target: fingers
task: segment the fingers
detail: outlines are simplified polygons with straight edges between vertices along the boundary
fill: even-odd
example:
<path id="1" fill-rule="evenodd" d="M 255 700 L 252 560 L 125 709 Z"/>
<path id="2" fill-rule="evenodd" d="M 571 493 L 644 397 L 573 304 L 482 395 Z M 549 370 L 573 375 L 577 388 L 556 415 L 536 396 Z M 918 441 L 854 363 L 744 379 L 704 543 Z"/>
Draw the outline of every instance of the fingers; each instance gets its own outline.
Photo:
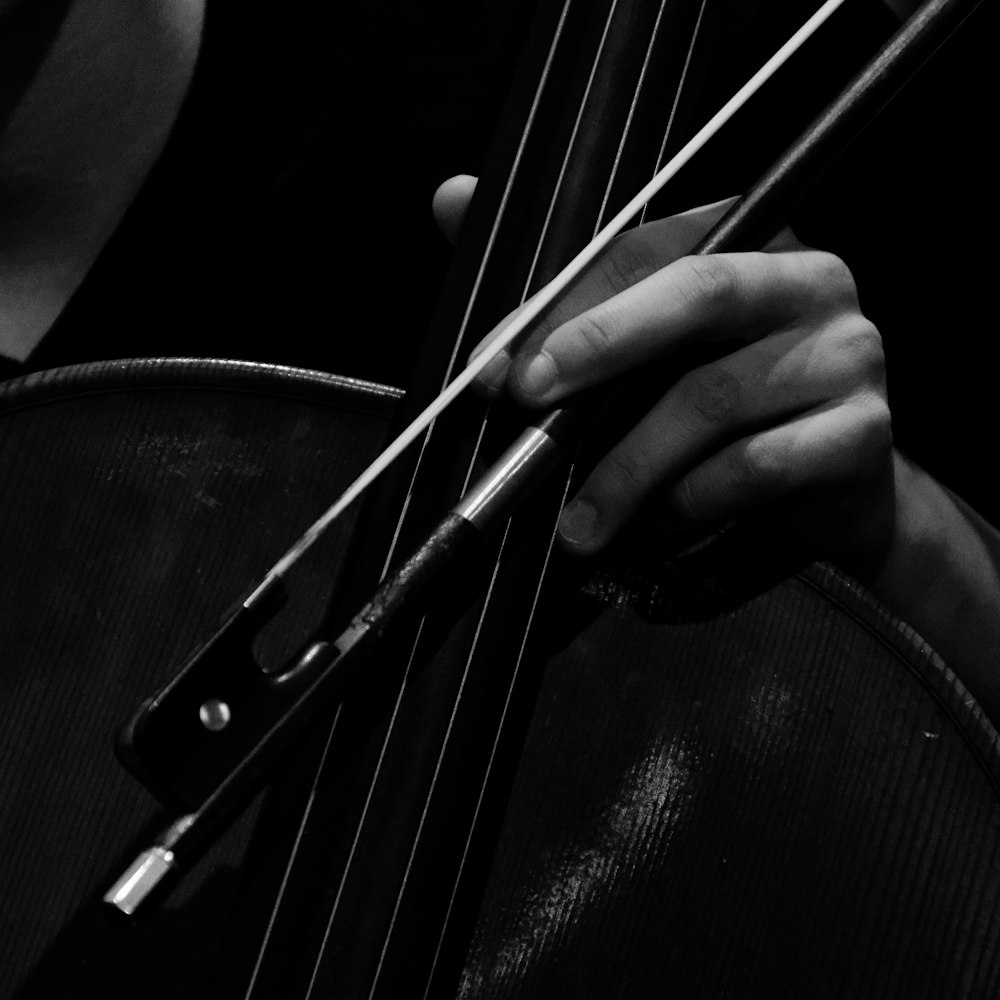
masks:
<path id="1" fill-rule="evenodd" d="M 477 184 L 477 178 L 469 175 L 456 175 L 443 182 L 436 191 L 432 200 L 432 211 L 438 227 L 452 244 L 456 243 Z"/>
<path id="2" fill-rule="evenodd" d="M 680 519 L 708 524 L 720 523 L 736 515 L 792 494 L 852 479 L 859 482 L 876 477 L 891 449 L 891 425 L 886 401 L 881 395 L 860 393 L 833 407 L 825 408 L 730 445 L 684 476 L 670 491 L 666 502 Z"/>
<path id="3" fill-rule="evenodd" d="M 548 331 L 531 338 L 512 364 L 508 384 L 513 395 L 526 406 L 549 406 L 575 392 L 627 370 L 637 368 L 692 342 L 716 339 L 754 340 L 776 331 L 818 323 L 839 310 L 856 309 L 856 292 L 849 271 L 835 256 L 811 251 L 807 253 L 753 253 L 681 258 Z"/>
<path id="4" fill-rule="evenodd" d="M 479 377 L 480 385 L 495 393 L 503 386 L 522 404 L 546 409 L 575 393 L 694 344 L 715 341 L 726 354 L 664 386 L 662 399 L 596 466 L 559 521 L 563 544 L 582 555 L 600 550 L 638 508 L 650 498 L 680 526 L 710 526 L 767 503 L 820 486 L 831 486 L 823 502 L 842 519 L 861 494 L 870 497 L 883 488 L 892 447 L 881 341 L 875 328 L 861 314 L 853 279 L 845 264 L 833 255 L 803 248 L 789 231 L 779 234 L 763 252 L 680 257 L 715 221 L 704 220 L 701 233 L 678 233 L 675 218 L 639 227 L 615 241 L 535 327 L 512 360 L 501 354 Z M 878 480 L 878 490 L 858 486 Z M 816 507 L 804 504 L 808 521 Z"/>
<path id="5" fill-rule="evenodd" d="M 520 350 L 521 354 L 536 352 L 542 341 L 557 327 L 667 266 L 689 251 L 712 227 L 731 205 L 733 198 L 674 216 L 645 224 L 615 239 L 604 253 L 573 286 L 535 325 L 530 336 Z M 510 355 L 504 351 L 477 379 L 478 389 L 493 396 L 502 389 L 507 378 Z M 489 343 L 489 336 L 473 352 L 473 358 Z M 519 310 L 515 310 L 496 329 L 502 329 Z"/>
<path id="6" fill-rule="evenodd" d="M 808 485 L 867 477 L 887 460 L 891 438 L 884 386 L 883 356 L 877 330 L 860 316 L 804 338 L 791 330 L 745 348 L 719 362 L 690 372 L 674 385 L 638 425 L 596 466 L 561 520 L 560 533 L 568 546 L 584 555 L 600 549 L 651 494 L 679 522 L 714 523 Z"/>
<path id="7" fill-rule="evenodd" d="M 681 526 L 701 525 L 708 528 L 776 500 L 815 487 L 874 478 L 885 463 L 891 444 L 889 413 L 883 396 L 860 394 L 834 407 L 822 409 L 729 444 L 681 476 L 655 501 L 664 505 L 661 513 Z M 632 457 L 609 456 L 563 513 L 558 529 L 564 545 L 582 555 L 594 553 L 607 543 L 648 493 L 644 473 L 633 479 L 619 474 L 623 468 L 640 468 Z"/>

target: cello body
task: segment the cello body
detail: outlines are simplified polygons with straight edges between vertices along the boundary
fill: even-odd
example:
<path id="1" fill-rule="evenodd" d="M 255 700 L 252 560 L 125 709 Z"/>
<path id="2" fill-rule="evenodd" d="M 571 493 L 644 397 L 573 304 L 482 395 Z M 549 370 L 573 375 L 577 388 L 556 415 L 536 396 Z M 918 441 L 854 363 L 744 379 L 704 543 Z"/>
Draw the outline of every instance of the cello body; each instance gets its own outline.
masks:
<path id="1" fill-rule="evenodd" d="M 651 566 L 605 567 L 559 579 L 557 627 L 540 629 L 524 654 L 517 691 L 486 706 L 504 716 L 489 742 L 423 714 L 387 753 L 411 753 L 409 781 L 430 784 L 442 816 L 418 869 L 409 851 L 394 859 L 415 887 L 411 914 L 392 906 L 407 932 L 378 976 L 389 996 L 626 996 L 675 990 L 685 996 L 984 996 L 995 991 L 1000 933 L 996 733 L 961 684 L 917 636 L 831 567 L 810 566 L 781 576 L 757 546 L 730 536 Z M 132 929 L 113 920 L 99 898 L 117 871 L 166 817 L 114 758 L 112 736 L 124 717 L 226 608 L 217 580 L 236 580 L 281 549 L 282 533 L 255 516 L 258 489 L 277 492 L 303 522 L 324 503 L 329 475 L 348 477 L 383 431 L 395 394 L 287 371 L 269 393 L 254 366 L 157 364 L 63 372 L 41 395 L 15 383 L 7 387 L 3 417 L 3 468 L 33 473 L 28 492 L 17 474 L 3 477 L 5 564 L 30 563 L 38 572 L 5 576 L 2 629 L 5 654 L 3 992 L 10 997 L 159 996 L 308 996 L 311 983 L 355 977 L 365 942 L 326 948 L 342 859 L 335 852 L 358 819 L 351 814 L 366 738 L 385 752 L 386 712 L 360 710 L 343 756 L 321 772 L 328 730 L 312 735 L 152 917 Z M 353 844 L 361 910 L 342 911 L 354 923 L 373 915 L 391 858 L 384 841 L 406 820 L 407 790 L 366 804 L 376 843 Z M 324 558 L 311 576 L 314 617 L 342 581 Z M 411 749 L 430 742 L 433 778 L 421 774 Z M 114 559 L 92 537 L 113 530 Z M 39 441 L 55 434 L 62 445 L 40 457 Z M 215 557 L 195 567 L 186 556 L 192 548 Z"/>
<path id="2" fill-rule="evenodd" d="M 268 787 L 148 924 L 129 930 L 110 922 L 97 897 L 164 815 L 110 756 L 114 730 L 378 447 L 394 408 L 401 422 L 453 363 L 454 339 L 433 335 L 413 392 L 397 407 L 395 393 L 310 374 L 216 363 L 112 365 L 31 378 L 4 388 L 2 530 L 7 579 L 2 630 L 10 695 L 5 735 L 5 853 L 3 990 L 12 996 L 347 996 L 865 996 L 982 996 L 995 992 L 997 973 L 997 735 L 957 680 L 911 631 L 837 573 L 773 539 L 741 530 L 650 553 L 637 535 L 594 564 L 568 564 L 549 547 L 566 480 L 542 491 L 494 544 L 493 557 L 435 597 L 429 616 L 387 644 L 384 664 L 300 742 Z M 664 52 L 699 15 L 695 7 L 670 8 L 674 30 L 664 32 L 647 4 L 621 5 L 609 22 L 553 5 L 546 37 L 573 36 L 569 49 L 538 41 L 526 61 L 551 66 L 560 87 L 515 89 L 511 121 L 531 119 L 527 146 L 504 136 L 465 241 L 489 250 L 459 259 L 434 328 L 463 334 L 462 349 L 556 267 L 561 256 L 657 157 L 662 135 L 626 132 L 617 152 L 597 138 L 631 112 L 635 82 L 602 58 L 609 48 L 636 46 L 626 65 L 679 73 Z M 466 427 L 485 405 L 467 400 L 361 515 L 327 541 L 306 574 L 302 608 L 282 624 L 294 637 L 323 619 L 348 617 L 395 553 L 457 495 L 466 465 L 480 462 Z M 484 257 L 508 279 L 480 293 L 469 321 L 459 319 Z M 482 441 L 487 454 L 515 419 L 493 410 Z M 662 78 L 641 100 L 647 116 L 658 108 L 670 81 Z M 261 659 L 278 663 L 289 636 L 277 635 Z M 568 175 L 549 148 L 577 147 Z M 403 527 L 385 515 L 407 497 Z M 579 120 L 565 114 L 561 101 L 587 108 Z"/>

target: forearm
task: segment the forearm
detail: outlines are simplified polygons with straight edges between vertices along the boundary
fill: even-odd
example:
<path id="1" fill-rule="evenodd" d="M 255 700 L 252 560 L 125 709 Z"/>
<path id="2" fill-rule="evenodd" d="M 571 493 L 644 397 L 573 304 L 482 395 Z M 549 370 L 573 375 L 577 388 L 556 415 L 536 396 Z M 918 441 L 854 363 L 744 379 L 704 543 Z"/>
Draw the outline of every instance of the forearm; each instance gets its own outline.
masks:
<path id="1" fill-rule="evenodd" d="M 871 590 L 927 640 L 969 688 L 994 723 L 1000 726 L 1000 534 L 962 501 L 897 453 L 894 464 L 896 504 L 895 528 L 887 556 L 874 576 L 866 582 Z"/>

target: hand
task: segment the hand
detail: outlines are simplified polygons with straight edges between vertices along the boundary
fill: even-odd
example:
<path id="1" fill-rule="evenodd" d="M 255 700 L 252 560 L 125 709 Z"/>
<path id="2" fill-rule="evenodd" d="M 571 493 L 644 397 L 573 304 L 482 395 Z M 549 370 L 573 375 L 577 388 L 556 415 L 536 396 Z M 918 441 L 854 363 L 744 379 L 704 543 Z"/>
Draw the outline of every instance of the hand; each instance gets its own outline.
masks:
<path id="1" fill-rule="evenodd" d="M 786 233 L 764 252 L 695 257 L 681 256 L 712 223 L 696 215 L 646 224 L 619 238 L 533 330 L 512 360 L 500 359 L 484 371 L 480 386 L 489 393 L 505 388 L 515 400 L 531 408 L 549 408 L 574 393 L 630 369 L 638 369 L 694 343 L 717 343 L 722 356 L 683 374 L 625 437 L 597 464 L 561 517 L 560 536 L 567 548 L 585 555 L 600 550 L 642 505 L 650 505 L 678 527 L 713 526 L 766 505 L 779 506 L 786 523 L 829 556 L 847 563 L 868 559 L 886 547 L 893 528 L 893 460 L 882 348 L 877 330 L 861 313 L 848 267 L 832 255 L 804 248 Z M 435 196 L 435 215 L 456 233 L 475 184 L 472 178 L 447 181 Z"/>
<path id="2" fill-rule="evenodd" d="M 483 373 L 484 392 L 506 390 L 525 405 L 542 408 L 625 369 L 640 367 L 691 342 L 717 342 L 722 356 L 669 384 L 660 400 L 595 468 L 564 513 L 560 529 L 565 546 L 582 553 L 597 552 L 641 503 L 653 504 L 678 524 L 710 525 L 768 505 L 783 524 L 814 544 L 817 555 L 838 561 L 930 642 L 965 682 L 995 722 L 1000 722 L 1000 676 L 994 651 L 1000 646 L 1000 533 L 925 472 L 892 449 L 881 343 L 876 329 L 861 315 L 851 273 L 836 257 L 801 247 L 789 233 L 762 252 L 698 258 L 684 257 L 677 233 L 706 221 L 690 216 L 642 226 L 620 239 L 545 317 L 510 361 L 501 360 Z M 476 182 L 468 177 L 446 181 L 435 197 L 435 214 L 456 234 Z M 703 233 L 682 232 L 687 248 Z"/>

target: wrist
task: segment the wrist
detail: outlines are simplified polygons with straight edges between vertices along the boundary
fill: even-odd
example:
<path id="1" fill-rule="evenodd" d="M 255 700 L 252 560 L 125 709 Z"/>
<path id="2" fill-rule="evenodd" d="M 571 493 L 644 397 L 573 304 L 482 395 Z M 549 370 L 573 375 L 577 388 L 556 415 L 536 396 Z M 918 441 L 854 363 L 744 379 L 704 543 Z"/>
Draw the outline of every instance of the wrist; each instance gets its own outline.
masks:
<path id="1" fill-rule="evenodd" d="M 897 453 L 894 457 L 894 514 L 892 528 L 884 559 L 864 584 L 929 642 L 962 679 L 993 719 L 1000 718 L 1000 643 L 1000 535 L 977 514 L 925 472 Z"/>

